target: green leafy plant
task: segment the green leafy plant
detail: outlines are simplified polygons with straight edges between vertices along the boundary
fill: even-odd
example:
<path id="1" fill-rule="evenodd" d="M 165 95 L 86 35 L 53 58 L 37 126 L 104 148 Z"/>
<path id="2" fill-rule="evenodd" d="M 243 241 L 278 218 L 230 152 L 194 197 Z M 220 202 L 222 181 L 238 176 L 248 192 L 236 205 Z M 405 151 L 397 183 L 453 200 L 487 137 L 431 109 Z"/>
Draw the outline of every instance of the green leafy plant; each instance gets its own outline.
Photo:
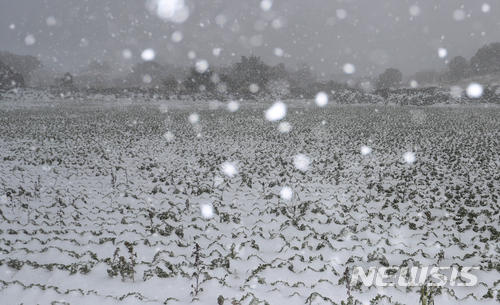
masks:
<path id="1" fill-rule="evenodd" d="M 195 272 L 194 271 L 193 276 L 195 279 L 195 283 L 190 286 L 194 289 L 191 293 L 192 296 L 197 296 L 198 294 L 204 290 L 199 286 L 201 285 L 200 278 L 202 272 L 205 268 L 205 266 L 203 266 L 203 263 L 200 258 L 201 253 L 201 249 L 198 243 L 195 243 L 194 251 L 193 252 L 192 257 L 194 256 L 195 260 L 194 264 Z"/>
<path id="2" fill-rule="evenodd" d="M 153 222 L 155 215 L 156 217 L 156 212 L 154 208 L 152 208 L 147 210 L 146 218 L 150 221 L 149 226 L 146 226 L 149 230 L 151 234 L 154 234 L 156 232 L 156 228 L 154 225 L 154 220 Z"/>
<path id="3" fill-rule="evenodd" d="M 434 301 L 433 298 L 437 290 L 436 287 L 430 287 L 427 285 L 423 285 L 419 291 L 420 295 L 419 302 L 420 300 L 420 304 L 425 305 L 434 305 Z"/>
<path id="4" fill-rule="evenodd" d="M 135 270 L 137 254 L 138 253 L 134 252 L 133 244 L 125 241 L 125 246 L 128 250 L 129 256 L 128 260 L 123 256 L 119 256 L 120 249 L 118 246 L 113 254 L 113 258 L 111 262 L 111 267 L 107 270 L 109 277 L 114 277 L 120 274 L 123 282 L 128 278 L 135 282 L 134 274 L 137 272 Z"/>
<path id="5" fill-rule="evenodd" d="M 37 181 L 34 182 L 34 193 L 35 197 L 40 198 L 40 193 L 42 188 L 41 183 L 41 177 L 42 176 L 38 175 Z"/>
<path id="6" fill-rule="evenodd" d="M 217 301 L 218 305 L 223 305 L 224 303 L 224 297 L 221 295 L 219 295 L 217 299 Z"/>
<path id="7" fill-rule="evenodd" d="M 434 297 L 435 295 L 440 293 L 441 291 L 441 287 L 438 287 L 429 285 L 430 281 L 430 278 L 428 277 L 425 282 L 421 287 L 419 291 L 420 295 L 420 299 L 419 297 L 420 304 L 425 305 L 434 305 Z"/>
<path id="8" fill-rule="evenodd" d="M 63 224 L 64 226 L 65 224 L 63 220 L 64 210 L 67 206 L 62 199 L 60 197 L 56 199 L 57 207 L 56 220 L 56 224 L 60 226 L 62 228 Z"/>
<path id="9" fill-rule="evenodd" d="M 346 267 L 346 268 L 343 275 L 343 279 L 345 283 L 348 297 L 347 302 L 341 301 L 341 304 L 344 305 L 350 305 L 354 304 L 354 300 L 352 294 L 351 296 L 351 291 L 350 272 L 349 267 Z"/>

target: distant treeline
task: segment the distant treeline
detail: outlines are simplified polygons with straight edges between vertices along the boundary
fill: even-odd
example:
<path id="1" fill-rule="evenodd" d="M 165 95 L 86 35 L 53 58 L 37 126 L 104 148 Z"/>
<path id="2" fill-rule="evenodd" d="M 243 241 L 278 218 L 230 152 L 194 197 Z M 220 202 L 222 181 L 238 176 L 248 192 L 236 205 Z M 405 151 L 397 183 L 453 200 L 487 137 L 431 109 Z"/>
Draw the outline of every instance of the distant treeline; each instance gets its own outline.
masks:
<path id="1" fill-rule="evenodd" d="M 356 88 L 371 91 L 379 89 L 404 87 L 402 74 L 397 68 L 389 68 L 377 77 L 363 79 L 345 84 L 330 81 L 326 83 L 317 81 L 311 68 L 306 64 L 301 64 L 287 69 L 283 63 L 273 66 L 268 65 L 256 56 L 242 56 L 239 62 L 226 66 L 209 66 L 206 61 L 198 61 L 195 67 L 181 67 L 177 68 L 172 65 L 165 65 L 152 61 L 145 61 L 135 64 L 126 76 L 117 76 L 109 64 L 95 61 L 90 62 L 87 69 L 77 76 L 68 72 L 58 78 L 51 69 L 45 68 L 38 58 L 27 55 L 22 56 L 0 51 L 0 90 L 28 85 L 37 86 L 55 86 L 67 89 L 84 88 L 141 88 L 156 89 L 175 94 L 226 94 L 239 96 L 270 95 L 280 98 L 290 96 L 307 98 L 319 91 L 329 92 L 352 88 Z M 457 81 L 471 76 L 492 74 L 500 71 L 500 41 L 482 46 L 470 60 L 458 55 L 448 62 L 449 71 L 444 72 L 426 71 L 417 72 L 411 79 L 420 84 L 432 84 Z"/>

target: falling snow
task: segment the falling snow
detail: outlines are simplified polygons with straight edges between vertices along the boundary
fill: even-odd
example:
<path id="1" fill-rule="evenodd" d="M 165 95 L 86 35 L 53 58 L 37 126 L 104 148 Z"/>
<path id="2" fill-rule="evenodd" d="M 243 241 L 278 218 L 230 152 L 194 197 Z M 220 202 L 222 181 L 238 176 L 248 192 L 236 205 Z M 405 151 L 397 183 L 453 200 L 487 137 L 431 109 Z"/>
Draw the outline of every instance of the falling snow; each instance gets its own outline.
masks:
<path id="1" fill-rule="evenodd" d="M 202 73 L 203 73 L 208 69 L 209 65 L 207 60 L 201 59 L 196 62 L 196 68 L 197 72 Z"/>
<path id="2" fill-rule="evenodd" d="M 337 18 L 341 19 L 345 19 L 347 17 L 347 13 L 346 10 L 342 9 L 340 9 L 336 11 L 336 14 Z"/>
<path id="3" fill-rule="evenodd" d="M 169 131 L 167 132 L 162 136 L 168 141 L 166 142 L 171 142 L 175 140 L 175 136 Z"/>
<path id="4" fill-rule="evenodd" d="M 145 74 L 142 79 L 143 81 L 143 83 L 147 84 L 151 83 L 152 79 L 152 78 L 149 74 Z"/>
<path id="5" fill-rule="evenodd" d="M 213 48 L 212 50 L 212 54 L 217 57 L 220 56 L 222 49 L 220 48 Z"/>
<path id="6" fill-rule="evenodd" d="M 412 5 L 409 9 L 410 15 L 412 16 L 416 16 L 420 15 L 420 7 L 416 5 Z"/>
<path id="7" fill-rule="evenodd" d="M 467 95 L 472 98 L 479 98 L 482 96 L 483 92 L 483 88 L 480 84 L 476 83 L 472 83 L 467 87 L 466 91 Z"/>
<path id="8" fill-rule="evenodd" d="M 274 54 L 279 57 L 282 57 L 284 53 L 284 51 L 280 48 L 275 48 L 274 50 Z"/>
<path id="9" fill-rule="evenodd" d="M 55 17 L 53 16 L 49 16 L 46 20 L 47 27 L 48 26 L 55 26 L 57 23 L 57 21 Z"/>
<path id="10" fill-rule="evenodd" d="M 269 11 L 271 8 L 273 4 L 274 3 L 270 0 L 262 0 L 260 6 L 263 11 Z"/>
<path id="11" fill-rule="evenodd" d="M 327 105 L 328 101 L 328 96 L 327 94 L 323 92 L 319 92 L 316 96 L 315 100 L 316 104 L 320 107 L 323 107 Z"/>
<path id="12" fill-rule="evenodd" d="M 498 37 L 499 5 L 496 1 L 377 1 L 221 0 L 67 1 L 53 0 L 27 3 L 12 1 L 4 8 L 0 33 L 0 123 L 1 177 L 0 247 L 7 257 L 0 259 L 0 298 L 6 303 L 80 304 L 107 303 L 188 303 L 251 304 L 266 303 L 405 304 L 422 296 L 422 289 L 356 288 L 351 298 L 342 276 L 361 261 L 373 266 L 411 262 L 416 265 L 478 265 L 481 284 L 467 291 L 453 287 L 429 296 L 429 303 L 444 304 L 495 303 L 498 294 L 497 273 L 493 265 L 500 250 L 494 230 L 483 240 L 477 226 L 496 227 L 499 162 L 498 158 L 500 42 Z M 135 256 L 125 248 L 127 240 L 136 248 L 135 278 L 127 278 L 121 270 Z M 469 198 L 480 198 L 480 210 Z M 201 247 L 195 256 L 192 252 L 195 243 Z"/>
<path id="13" fill-rule="evenodd" d="M 182 32 L 178 31 L 174 32 L 171 36 L 171 40 L 176 43 L 180 42 L 183 38 L 183 36 Z"/>
<path id="14" fill-rule="evenodd" d="M 189 117 L 188 119 L 191 124 L 194 124 L 198 123 L 199 119 L 199 115 L 196 113 L 192 113 Z"/>
<path id="15" fill-rule="evenodd" d="M 416 161 L 416 157 L 414 153 L 412 152 L 406 152 L 403 156 L 404 161 L 409 164 L 411 164 Z"/>
<path id="16" fill-rule="evenodd" d="M 227 162 L 225 162 L 222 166 L 221 168 L 225 175 L 226 175 L 231 178 L 238 174 L 238 171 L 236 167 L 233 163 Z"/>
<path id="17" fill-rule="evenodd" d="M 445 58 L 447 55 L 447 50 L 444 48 L 439 48 L 438 50 L 438 54 L 440 58 Z"/>
<path id="18" fill-rule="evenodd" d="M 362 146 L 361 149 L 361 154 L 364 155 L 368 155 L 372 152 L 372 148 L 368 146 Z"/>
<path id="19" fill-rule="evenodd" d="M 290 201 L 293 197 L 293 191 L 291 187 L 285 186 L 287 187 L 283 187 L 280 192 L 280 197 L 285 200 Z"/>
<path id="20" fill-rule="evenodd" d="M 35 36 L 31 34 L 30 34 L 26 36 L 24 42 L 25 40 L 25 44 L 29 46 L 34 44 L 36 41 Z"/>
<path id="21" fill-rule="evenodd" d="M 227 105 L 227 109 L 231 112 L 236 112 L 239 108 L 240 106 L 238 101 L 229 101 Z"/>
<path id="22" fill-rule="evenodd" d="M 152 49 L 145 49 L 141 54 L 142 59 L 146 61 L 150 61 L 154 59 L 156 54 L 155 55 L 155 51 Z"/>
<path id="23" fill-rule="evenodd" d="M 204 218 L 212 218 L 214 214 L 213 208 L 212 204 L 202 204 L 201 207 L 201 213 Z"/>
<path id="24" fill-rule="evenodd" d="M 288 122 L 281 122 L 278 127 L 278 130 L 283 133 L 287 133 L 291 131 L 292 127 L 292 125 Z"/>
<path id="25" fill-rule="evenodd" d="M 453 12 L 453 19 L 457 21 L 460 21 L 465 19 L 466 17 L 466 13 L 462 9 L 458 9 Z"/>
<path id="26" fill-rule="evenodd" d="M 310 161 L 310 159 L 306 156 L 303 154 L 299 154 L 295 156 L 293 160 L 294 167 L 301 171 L 307 171 L 309 167 Z"/>
<path id="27" fill-rule="evenodd" d="M 162 19 L 176 23 L 181 23 L 185 22 L 188 18 L 190 14 L 189 8 L 186 4 L 184 0 L 150 0 L 147 4 L 150 10 L 156 10 L 158 16 Z"/>
<path id="28" fill-rule="evenodd" d="M 259 86 L 256 84 L 251 84 L 249 87 L 249 91 L 253 93 L 257 93 L 259 90 Z"/>
<path id="29" fill-rule="evenodd" d="M 349 63 L 346 63 L 343 67 L 343 71 L 347 74 L 353 74 L 355 71 L 356 70 L 354 65 Z"/>
<path id="30" fill-rule="evenodd" d="M 124 51 L 123 49 L 122 55 L 124 59 L 130 59 L 132 58 L 132 54 L 131 50 L 127 49 L 125 49 Z"/>
<path id="31" fill-rule="evenodd" d="M 283 102 L 279 101 L 280 102 L 277 102 L 270 108 L 265 112 L 265 116 L 268 121 L 277 121 L 283 119 L 286 115 L 286 106 Z"/>

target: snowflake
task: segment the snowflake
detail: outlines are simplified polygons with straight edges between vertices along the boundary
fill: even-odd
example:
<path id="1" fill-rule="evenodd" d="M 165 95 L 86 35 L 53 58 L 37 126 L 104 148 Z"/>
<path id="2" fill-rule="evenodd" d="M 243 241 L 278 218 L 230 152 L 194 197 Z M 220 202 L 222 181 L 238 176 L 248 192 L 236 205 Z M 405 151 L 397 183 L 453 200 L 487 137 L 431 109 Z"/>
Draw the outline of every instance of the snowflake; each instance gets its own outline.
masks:
<path id="1" fill-rule="evenodd" d="M 414 162 L 415 162 L 416 158 L 414 153 L 412 152 L 406 152 L 403 157 L 406 163 L 410 164 Z"/>
<path id="2" fill-rule="evenodd" d="M 188 119 L 191 124 L 195 124 L 198 123 L 199 119 L 199 115 L 196 113 L 194 113 L 190 115 Z"/>
<path id="3" fill-rule="evenodd" d="M 288 201 L 292 199 L 293 195 L 293 190 L 289 187 L 288 186 L 283 188 L 282 189 L 280 192 L 280 197 L 284 199 L 284 200 L 288 200 Z"/>
<path id="4" fill-rule="evenodd" d="M 213 211 L 213 206 L 210 204 L 202 204 L 201 207 L 201 212 L 204 218 L 209 218 L 213 217 L 214 212 Z"/>
<path id="5" fill-rule="evenodd" d="M 372 152 L 372 148 L 365 145 L 366 146 L 362 146 L 361 149 L 361 154 L 363 155 L 367 155 L 371 153 Z"/>
<path id="6" fill-rule="evenodd" d="M 327 94 L 323 92 L 319 92 L 316 96 L 316 100 L 315 98 L 316 103 L 319 107 L 323 107 L 327 105 L 328 101 L 328 96 Z"/>
<path id="7" fill-rule="evenodd" d="M 279 101 L 266 111 L 265 116 L 268 121 L 277 121 L 283 119 L 286 115 L 286 106 L 283 102 Z"/>
<path id="8" fill-rule="evenodd" d="M 288 122 L 281 122 L 278 127 L 279 131 L 283 133 L 287 133 L 290 132 L 290 131 L 292 127 L 290 123 Z"/>
<path id="9" fill-rule="evenodd" d="M 146 61 L 150 61 L 154 59 L 155 57 L 155 51 L 152 49 L 145 49 L 141 54 L 142 59 Z"/>
<path id="10" fill-rule="evenodd" d="M 169 142 L 173 141 L 175 138 L 175 136 L 169 131 L 167 132 L 163 135 L 165 139 Z"/>
<path id="11" fill-rule="evenodd" d="M 222 164 L 222 170 L 227 176 L 232 178 L 233 177 L 237 174 L 238 174 L 238 170 L 237 169 L 233 164 L 229 162 L 224 162 L 226 163 Z"/>
<path id="12" fill-rule="evenodd" d="M 466 91 L 467 95 L 472 98 L 479 98 L 482 96 L 483 92 L 483 87 L 479 84 L 475 83 L 471 83 L 467 88 Z"/>
<path id="13" fill-rule="evenodd" d="M 231 101 L 227 104 L 227 108 L 230 112 L 234 112 L 238 110 L 239 108 L 239 102 L 235 101 Z"/>
<path id="14" fill-rule="evenodd" d="M 310 159 L 306 156 L 302 154 L 299 154 L 294 157 L 293 163 L 296 168 L 302 171 L 307 171 L 310 163 Z"/>

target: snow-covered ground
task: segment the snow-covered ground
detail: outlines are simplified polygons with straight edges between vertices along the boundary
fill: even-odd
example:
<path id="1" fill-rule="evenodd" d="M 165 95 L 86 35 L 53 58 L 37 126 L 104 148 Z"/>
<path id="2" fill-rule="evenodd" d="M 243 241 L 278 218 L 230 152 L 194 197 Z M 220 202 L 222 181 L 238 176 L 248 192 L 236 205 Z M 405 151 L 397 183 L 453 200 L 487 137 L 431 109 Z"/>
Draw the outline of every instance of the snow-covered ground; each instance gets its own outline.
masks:
<path id="1" fill-rule="evenodd" d="M 500 165 L 500 113 L 497 107 L 438 107 L 428 108 L 373 106 L 318 106 L 312 101 L 286 101 L 286 117 L 269 122 L 265 112 L 273 105 L 241 102 L 236 106 L 214 101 L 194 102 L 123 100 L 95 96 L 85 100 L 45 99 L 31 95 L 1 100 L 0 117 L 0 304 L 216 304 L 220 295 L 224 304 L 339 304 L 347 301 L 347 289 L 342 277 L 346 267 L 419 266 L 479 266 L 477 287 L 444 287 L 434 295 L 435 304 L 499 304 L 500 273 L 499 222 Z M 419 304 L 420 288 L 372 287 L 353 288 L 352 297 L 363 304 Z M 199 244 L 198 261 L 192 251 Z"/>

